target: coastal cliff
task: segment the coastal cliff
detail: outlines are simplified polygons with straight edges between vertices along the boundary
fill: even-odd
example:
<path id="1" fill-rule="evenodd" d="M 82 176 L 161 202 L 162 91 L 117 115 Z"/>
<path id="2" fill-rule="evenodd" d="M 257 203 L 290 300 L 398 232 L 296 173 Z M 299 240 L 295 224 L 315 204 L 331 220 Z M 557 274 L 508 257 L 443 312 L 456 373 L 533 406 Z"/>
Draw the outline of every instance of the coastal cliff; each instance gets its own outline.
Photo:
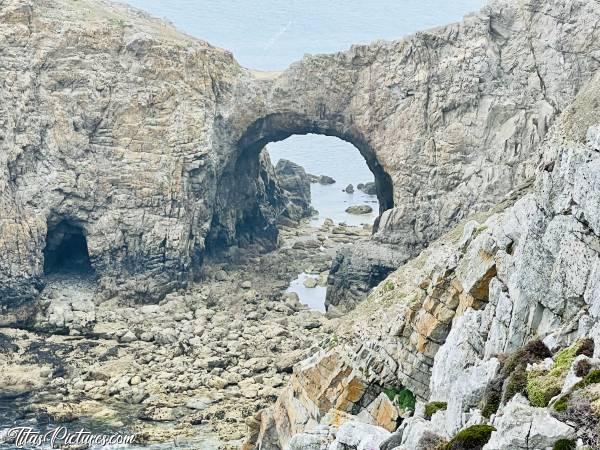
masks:
<path id="1" fill-rule="evenodd" d="M 559 440 L 571 448 L 597 448 L 600 443 L 598 382 L 600 370 L 599 324 L 600 242 L 599 216 L 600 198 L 600 133 L 599 118 L 600 79 L 596 76 L 563 114 L 540 149 L 540 163 L 532 189 L 517 191 L 491 210 L 471 217 L 388 277 L 353 311 L 345 316 L 321 352 L 300 364 L 274 406 L 258 415 L 253 439 L 261 449 L 381 448 L 392 449 L 473 448 L 461 430 L 488 430 L 478 449 L 553 449 Z"/>
<path id="2" fill-rule="evenodd" d="M 209 425 L 221 440 L 238 442 L 249 427 L 245 448 L 286 449 L 431 448 L 449 445 L 467 428 L 485 435 L 485 449 L 551 447 L 561 440 L 595 448 L 598 411 L 600 243 L 598 89 L 600 5 L 595 1 L 494 0 L 464 21 L 393 41 L 357 46 L 337 54 L 308 56 L 281 73 L 261 73 L 239 66 L 230 53 L 178 32 L 170 25 L 131 8 L 99 0 L 3 0 L 0 9 L 0 398 L 15 398 L 50 391 L 62 402 L 57 406 L 39 398 L 29 409 L 56 418 L 95 414 L 123 427 L 122 404 L 135 409 L 136 426 L 149 442 L 195 435 L 197 425 Z M 296 224 L 309 210 L 306 174 L 299 167 L 273 168 L 263 149 L 269 143 L 307 132 L 336 136 L 355 145 L 373 173 L 381 210 L 373 234 L 325 224 L 317 231 Z M 308 309 L 284 289 L 307 266 L 328 282 L 328 318 Z M 54 270 L 67 251 L 76 253 L 78 276 L 56 277 Z M 177 427 L 147 430 L 146 423 L 177 423 Z"/>
<path id="3" fill-rule="evenodd" d="M 2 254 L 7 256 L 0 262 L 0 289 L 3 305 L 31 302 L 44 284 L 44 251 L 48 234 L 63 223 L 76 227 L 87 241 L 91 265 L 107 295 L 126 295 L 144 302 L 157 300 L 193 279 L 209 248 L 261 242 L 267 250 L 277 238 L 276 222 L 280 209 L 269 203 L 260 175 L 259 153 L 266 143 L 297 133 L 319 133 L 338 136 L 354 144 L 365 158 L 375 177 L 382 215 L 374 239 L 392 250 L 380 251 L 377 246 L 361 246 L 342 256 L 330 280 L 329 304 L 345 310 L 355 305 L 372 285 L 470 213 L 489 209 L 511 190 L 531 177 L 538 158 L 535 151 L 551 124 L 597 68 L 597 31 L 590 18 L 598 14 L 596 2 L 527 2 L 495 1 L 464 22 L 417 34 L 396 42 L 380 42 L 332 55 L 309 56 L 280 74 L 260 74 L 240 67 L 227 52 L 181 34 L 168 25 L 129 8 L 97 1 L 11 0 L 2 3 L 2 137 Z"/>

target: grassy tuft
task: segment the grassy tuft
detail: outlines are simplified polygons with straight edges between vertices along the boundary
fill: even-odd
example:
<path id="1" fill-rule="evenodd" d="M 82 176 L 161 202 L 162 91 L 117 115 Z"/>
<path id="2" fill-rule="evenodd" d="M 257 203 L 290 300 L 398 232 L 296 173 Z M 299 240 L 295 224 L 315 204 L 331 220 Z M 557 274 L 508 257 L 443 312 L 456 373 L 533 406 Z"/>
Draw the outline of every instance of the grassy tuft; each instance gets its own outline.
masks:
<path id="1" fill-rule="evenodd" d="M 383 391 L 388 397 L 388 398 L 396 403 L 400 409 L 414 411 L 416 403 L 416 399 L 413 393 L 409 389 L 405 388 L 400 388 L 393 387 L 389 388 L 384 388 Z"/>
<path id="2" fill-rule="evenodd" d="M 556 355 L 551 369 L 547 372 L 536 370 L 530 371 L 527 376 L 527 395 L 532 405 L 539 407 L 546 407 L 552 398 L 560 393 L 567 374 L 572 364 L 585 340 L 581 340 L 569 347 L 562 350 Z"/>
<path id="3" fill-rule="evenodd" d="M 590 385 L 600 383 L 600 370 L 592 370 L 580 381 L 574 386 L 573 390 L 583 389 L 584 388 Z"/>
<path id="4" fill-rule="evenodd" d="M 567 410 L 569 404 L 570 396 L 571 395 L 567 394 L 561 397 L 554 403 L 553 407 L 555 411 L 559 412 L 563 412 Z"/>

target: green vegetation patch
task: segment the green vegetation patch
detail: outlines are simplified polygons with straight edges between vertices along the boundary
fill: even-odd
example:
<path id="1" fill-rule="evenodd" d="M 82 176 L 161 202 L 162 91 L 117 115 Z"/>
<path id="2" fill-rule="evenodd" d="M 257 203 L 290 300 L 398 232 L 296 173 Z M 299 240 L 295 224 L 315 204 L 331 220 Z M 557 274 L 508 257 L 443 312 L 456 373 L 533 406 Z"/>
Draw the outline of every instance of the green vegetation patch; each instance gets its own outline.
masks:
<path id="1" fill-rule="evenodd" d="M 566 394 L 562 396 L 554 403 L 553 407 L 555 411 L 559 412 L 563 412 L 567 410 L 570 398 L 570 394 Z"/>
<path id="2" fill-rule="evenodd" d="M 575 441 L 570 439 L 561 439 L 554 444 L 553 449 L 554 450 L 574 450 L 578 447 Z"/>
<path id="3" fill-rule="evenodd" d="M 462 430 L 458 433 L 446 444 L 440 447 L 440 450 L 474 450 L 481 449 L 490 439 L 492 432 L 496 430 L 495 428 L 489 425 L 475 425 Z"/>
<path id="4" fill-rule="evenodd" d="M 447 403 L 445 402 L 441 402 L 436 401 L 428 403 L 425 406 L 425 419 L 430 420 L 433 415 L 438 411 L 447 409 Z"/>
<path id="5" fill-rule="evenodd" d="M 576 390 L 583 389 L 593 384 L 595 384 L 600 383 L 600 370 L 592 370 L 580 381 L 574 386 L 573 390 Z"/>
<path id="6" fill-rule="evenodd" d="M 501 375 L 497 375 L 488 385 L 484 393 L 480 404 L 480 408 L 484 417 L 488 418 L 497 412 L 501 403 L 503 386 L 505 380 Z"/>
<path id="7" fill-rule="evenodd" d="M 525 346 L 509 355 L 505 362 L 501 371 L 506 379 L 517 367 L 521 365 L 525 367 L 529 364 L 535 363 L 552 356 L 551 352 L 543 342 L 539 340 L 532 340 L 525 345 Z"/>
<path id="8" fill-rule="evenodd" d="M 549 371 L 531 370 L 527 376 L 527 395 L 532 405 L 538 407 L 546 407 L 552 398 L 560 394 L 566 376 L 584 341 L 579 341 L 571 346 L 559 352 L 554 359 L 554 363 Z"/>
<path id="9" fill-rule="evenodd" d="M 400 409 L 414 411 L 416 403 L 416 399 L 414 395 L 410 390 L 406 388 L 389 387 L 382 390 L 387 395 L 389 399 L 397 404 Z"/>
<path id="10" fill-rule="evenodd" d="M 395 289 L 395 285 L 393 281 L 389 280 L 387 281 L 386 281 L 383 287 L 383 291 L 385 292 L 389 292 L 394 290 Z"/>

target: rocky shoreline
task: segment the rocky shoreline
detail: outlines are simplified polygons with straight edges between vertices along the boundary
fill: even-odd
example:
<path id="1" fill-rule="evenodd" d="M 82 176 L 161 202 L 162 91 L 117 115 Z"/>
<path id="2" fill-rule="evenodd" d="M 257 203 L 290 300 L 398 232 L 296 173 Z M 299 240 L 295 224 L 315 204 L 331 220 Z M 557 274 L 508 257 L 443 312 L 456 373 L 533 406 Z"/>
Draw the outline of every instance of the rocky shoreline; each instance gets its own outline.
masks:
<path id="1" fill-rule="evenodd" d="M 319 349 L 337 326 L 337 322 L 300 304 L 297 296 L 284 293 L 290 281 L 300 272 L 327 273 L 333 256 L 341 246 L 368 239 L 371 231 L 363 228 L 345 228 L 328 222 L 318 230 L 305 221 L 299 227 L 281 227 L 281 245 L 275 252 L 262 255 L 242 252 L 228 256 L 236 262 L 214 262 L 206 264 L 202 282 L 197 287 L 171 294 L 158 304 L 142 306 L 101 299 L 95 295 L 93 282 L 87 279 L 59 278 L 50 281 L 40 300 L 41 310 L 29 330 L 0 328 L 3 358 L 0 373 L 0 398 L 6 400 L 27 396 L 28 400 L 23 412 L 56 424 L 93 419 L 115 428 L 126 427 L 137 434 L 140 442 L 171 442 L 175 439 L 192 443 L 207 436 L 225 448 L 238 448 L 246 434 L 247 420 L 272 403 L 288 380 L 294 365 Z"/>

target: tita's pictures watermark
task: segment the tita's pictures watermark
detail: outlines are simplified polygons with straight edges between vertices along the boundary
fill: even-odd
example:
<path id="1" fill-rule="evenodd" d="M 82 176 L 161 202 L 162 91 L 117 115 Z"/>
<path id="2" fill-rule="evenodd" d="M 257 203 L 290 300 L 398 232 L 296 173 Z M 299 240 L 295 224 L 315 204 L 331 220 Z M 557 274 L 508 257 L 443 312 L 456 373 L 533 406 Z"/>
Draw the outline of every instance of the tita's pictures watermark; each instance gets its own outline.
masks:
<path id="1" fill-rule="evenodd" d="M 131 444 L 135 442 L 136 435 L 116 433 L 112 434 L 96 434 L 82 429 L 78 431 L 71 431 L 65 427 L 59 427 L 43 431 L 36 430 L 30 427 L 15 427 L 7 430 L 3 441 L 13 443 L 17 449 L 33 448 L 47 446 L 51 448 L 84 448 L 100 446 Z"/>

